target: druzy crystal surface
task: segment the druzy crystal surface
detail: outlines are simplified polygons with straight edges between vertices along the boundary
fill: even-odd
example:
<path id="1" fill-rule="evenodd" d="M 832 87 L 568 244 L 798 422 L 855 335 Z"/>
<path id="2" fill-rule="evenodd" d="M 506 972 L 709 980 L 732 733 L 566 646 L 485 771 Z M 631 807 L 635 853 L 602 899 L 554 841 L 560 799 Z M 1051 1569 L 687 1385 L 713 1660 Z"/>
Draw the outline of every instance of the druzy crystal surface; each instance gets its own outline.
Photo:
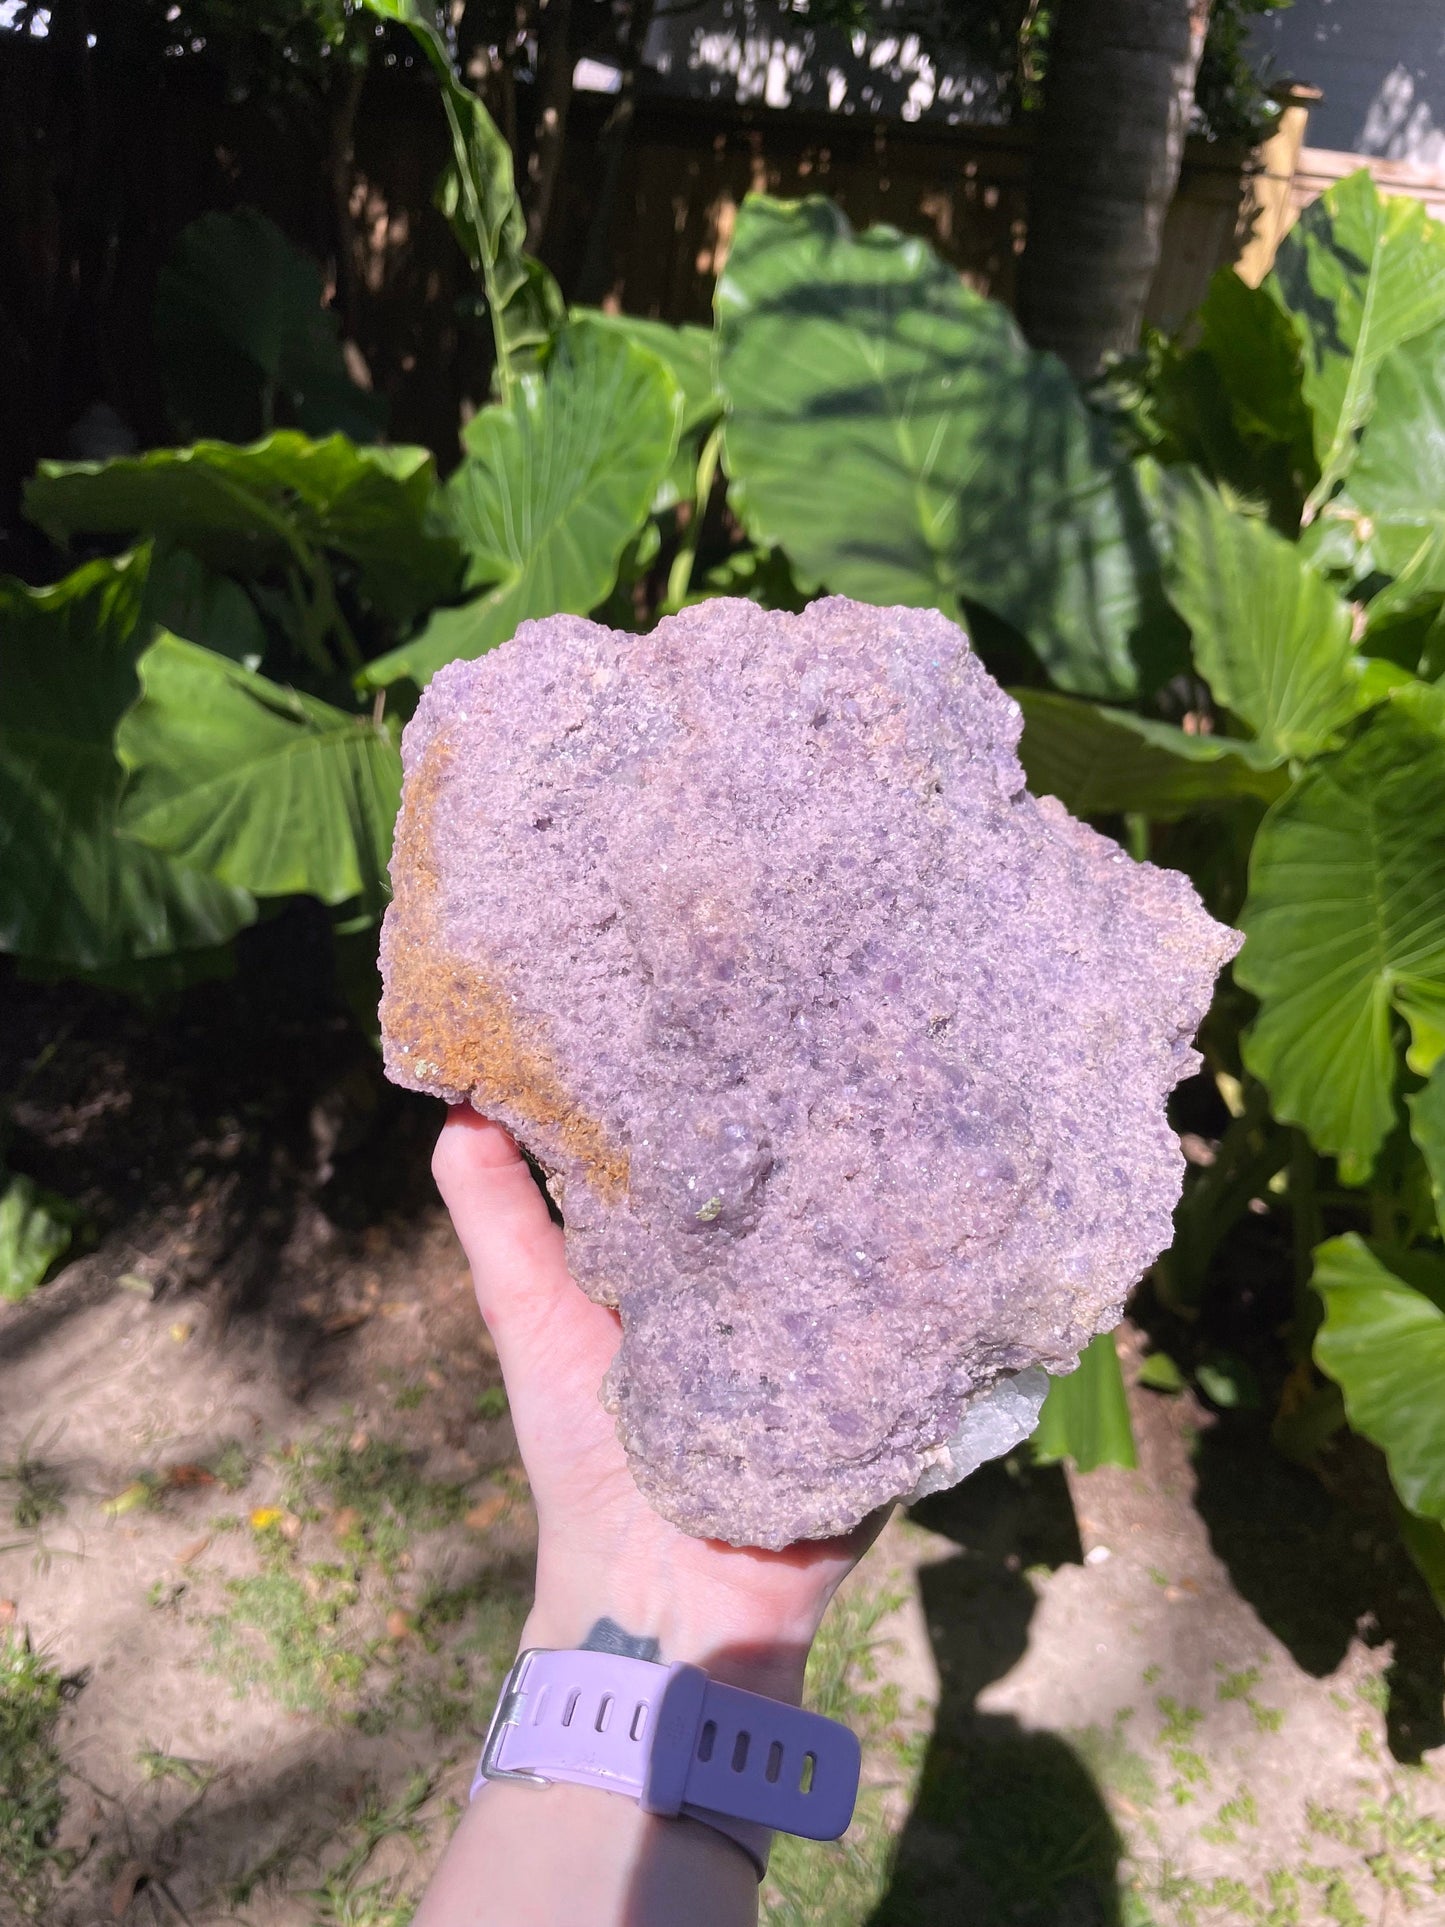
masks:
<path id="1" fill-rule="evenodd" d="M 577 1282 L 621 1313 L 622 1346 L 601 1390 L 646 1498 L 688 1532 L 766 1547 L 846 1530 L 883 1501 L 949 1482 L 1030 1429 L 1048 1371 L 1067 1370 L 1169 1239 L 1183 1164 L 1163 1099 L 1196 1062 L 1190 1042 L 1235 936 L 1210 920 L 1184 876 L 1133 862 L 1117 845 L 1026 790 L 1016 751 L 1021 712 L 981 667 L 962 631 L 937 614 L 827 599 L 796 616 L 712 600 L 635 637 L 567 616 L 529 624 L 496 652 L 437 674 L 404 737 L 406 780 L 382 950 L 386 1067 L 397 1082 L 473 1104 L 507 1123 L 551 1177 Z"/>

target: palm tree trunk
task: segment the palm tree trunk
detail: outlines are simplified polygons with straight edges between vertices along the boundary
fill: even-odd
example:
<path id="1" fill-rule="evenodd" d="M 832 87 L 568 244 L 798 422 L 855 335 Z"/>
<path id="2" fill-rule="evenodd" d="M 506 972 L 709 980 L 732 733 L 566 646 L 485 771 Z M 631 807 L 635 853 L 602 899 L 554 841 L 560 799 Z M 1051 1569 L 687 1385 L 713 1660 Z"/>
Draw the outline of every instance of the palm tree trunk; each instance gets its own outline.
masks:
<path id="1" fill-rule="evenodd" d="M 1209 0 L 1058 0 L 1049 42 L 1044 102 L 1030 188 L 1028 233 L 1020 268 L 1018 307 L 1022 326 L 1033 345 L 1056 351 L 1081 381 L 1094 376 L 1106 354 L 1136 346 L 1145 301 L 1159 259 L 1165 215 L 1175 192 L 1208 18 Z"/>

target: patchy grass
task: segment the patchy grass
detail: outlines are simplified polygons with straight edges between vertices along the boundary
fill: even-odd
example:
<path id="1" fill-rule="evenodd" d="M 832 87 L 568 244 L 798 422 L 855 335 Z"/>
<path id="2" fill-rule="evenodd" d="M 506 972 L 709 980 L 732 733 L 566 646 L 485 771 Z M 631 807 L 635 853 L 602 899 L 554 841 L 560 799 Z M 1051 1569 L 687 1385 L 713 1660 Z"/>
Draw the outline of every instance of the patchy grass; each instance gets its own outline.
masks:
<path id="1" fill-rule="evenodd" d="M 369 1552 L 388 1575 L 393 1573 L 415 1534 L 454 1525 L 464 1517 L 468 1503 L 466 1487 L 460 1483 L 430 1479 L 422 1472 L 418 1455 L 396 1441 L 336 1428 L 295 1446 L 282 1460 L 283 1495 L 288 1510 L 304 1522 L 331 1516 L 345 1520 L 342 1542 Z"/>
<path id="2" fill-rule="evenodd" d="M 211 1459 L 209 1467 L 218 1485 L 227 1493 L 239 1492 L 247 1486 L 252 1476 L 252 1463 L 243 1446 L 236 1439 L 227 1439 Z"/>
<path id="3" fill-rule="evenodd" d="M 399 1797 L 387 1805 L 374 1789 L 368 1789 L 360 1811 L 346 1830 L 351 1842 L 336 1864 L 326 1871 L 320 1885 L 306 1890 L 304 1897 L 310 1903 L 314 1927 L 409 1927 L 417 1900 L 403 1893 L 401 1878 L 362 1879 L 374 1854 L 384 1840 L 402 1836 L 416 1849 L 426 1845 L 427 1827 L 416 1817 L 432 1792 L 432 1776 L 420 1771 L 411 1777 Z"/>
<path id="4" fill-rule="evenodd" d="M 1282 1710 L 1264 1704 L 1255 1696 L 1254 1689 L 1262 1679 L 1261 1669 L 1256 1665 L 1236 1672 L 1225 1671 L 1221 1665 L 1222 1676 L 1216 1688 L 1217 1698 L 1222 1702 L 1240 1701 L 1246 1706 L 1256 1730 L 1262 1733 L 1279 1731 L 1283 1723 L 1284 1715 Z"/>
<path id="5" fill-rule="evenodd" d="M 20 1537 L 7 1543 L 0 1537 L 0 1552 L 33 1548 L 43 1563 L 51 1553 L 45 1538 L 45 1526 L 65 1516 L 69 1486 L 65 1473 L 48 1457 L 59 1435 L 59 1426 L 37 1444 L 34 1431 L 22 1440 L 12 1459 L 0 1460 L 0 1489 L 8 1488 L 10 1524 Z"/>
<path id="6" fill-rule="evenodd" d="M 1204 1718 L 1200 1709 L 1182 1704 L 1171 1696 L 1161 1694 L 1155 1702 L 1161 1721 L 1159 1741 L 1173 1775 L 1167 1790 L 1175 1805 L 1181 1806 L 1194 1803 L 1200 1789 L 1209 1786 L 1210 1775 L 1207 1763 L 1192 1741 Z"/>
<path id="7" fill-rule="evenodd" d="M 144 1781 L 149 1784 L 176 1782 L 198 1793 L 204 1791 L 216 1778 L 216 1770 L 209 1762 L 173 1755 L 147 1741 L 137 1750 L 136 1761 Z"/>
<path id="8" fill-rule="evenodd" d="M 343 1621 L 360 1594 L 356 1568 L 319 1562 L 297 1572 L 274 1558 L 267 1571 L 226 1582 L 227 1610 L 210 1618 L 211 1666 L 228 1680 L 237 1698 L 260 1687 L 288 1711 L 327 1715 L 361 1686 L 372 1655 L 372 1643 L 359 1639 Z"/>
<path id="9" fill-rule="evenodd" d="M 1133 1707 L 1119 1708 L 1108 1727 L 1094 1726 L 1069 1732 L 1066 1736 L 1070 1745 L 1098 1784 L 1128 1816 L 1132 1817 L 1150 1808 L 1158 1798 L 1157 1782 L 1147 1760 L 1129 1742 L 1127 1729 L 1134 1716 Z"/>
<path id="10" fill-rule="evenodd" d="M 337 1427 L 291 1445 L 275 1459 L 281 1486 L 276 1502 L 255 1507 L 249 1520 L 262 1571 L 226 1581 L 224 1609 L 207 1617 L 211 1666 L 227 1678 L 237 1696 L 262 1689 L 288 1711 L 353 1722 L 373 1736 L 399 1727 L 427 1727 L 443 1742 L 484 1724 L 494 1683 L 512 1656 L 530 1593 L 530 1577 L 509 1565 L 427 1580 L 413 1604 L 405 1600 L 418 1535 L 455 1528 L 468 1512 L 467 1486 L 426 1476 L 423 1458 L 395 1441 Z M 322 1544 L 340 1556 L 306 1560 L 306 1549 Z M 311 1529 L 324 1522 L 328 1536 L 319 1540 Z"/>
<path id="11" fill-rule="evenodd" d="M 0 1631 L 0 1917 L 17 1922 L 41 1921 L 50 1917 L 55 1879 L 66 1871 L 67 1857 L 57 1852 L 53 1844 L 65 1806 L 61 1759 L 54 1735 L 69 1687 L 59 1672 L 31 1647 L 28 1638 L 13 1631 Z"/>
<path id="12" fill-rule="evenodd" d="M 818 1843 L 777 1836 L 762 1897 L 762 1927 L 835 1927 L 866 1920 L 886 1887 L 895 1842 L 884 1813 L 885 1788 L 874 1784 L 861 1790 L 856 1817 L 844 1842 Z M 920 1752 L 896 1731 L 901 1710 L 896 1687 L 878 1682 L 879 1624 L 901 1602 L 896 1594 L 853 1587 L 835 1600 L 810 1657 L 805 1692 L 807 1704 L 827 1717 L 847 1723 L 858 1735 L 870 1764 L 886 1759 L 908 1786 L 917 1778 Z"/>
<path id="13" fill-rule="evenodd" d="M 428 1728 L 444 1743 L 483 1730 L 492 1710 L 498 1683 L 514 1657 L 531 1595 L 529 1574 L 514 1566 L 491 1567 L 457 1584 L 441 1578 L 428 1585 L 411 1615 L 408 1636 L 397 1652 L 394 1674 L 383 1696 L 356 1716 L 363 1731 L 380 1734 L 396 1726 Z"/>

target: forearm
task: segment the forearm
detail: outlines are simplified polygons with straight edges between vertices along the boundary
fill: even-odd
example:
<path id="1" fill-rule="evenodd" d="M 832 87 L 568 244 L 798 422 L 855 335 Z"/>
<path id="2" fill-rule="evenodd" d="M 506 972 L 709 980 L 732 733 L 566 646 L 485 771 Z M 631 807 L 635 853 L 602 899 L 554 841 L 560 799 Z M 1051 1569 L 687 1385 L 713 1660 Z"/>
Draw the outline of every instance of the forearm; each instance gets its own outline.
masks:
<path id="1" fill-rule="evenodd" d="M 540 1788 L 500 1782 L 483 1786 L 460 1825 L 414 1919 L 413 1927 L 679 1927 L 752 1927 L 757 1919 L 758 1883 L 755 1868 L 740 1849 L 711 1828 L 686 1819 L 658 1820 L 621 1795 L 564 1785 Z"/>
<path id="2" fill-rule="evenodd" d="M 459 1828 L 415 1918 L 414 1927 L 679 1927 L 754 1927 L 758 1907 L 757 1869 L 743 1850 L 714 1828 L 686 1819 L 656 1819 L 623 1795 L 561 1784 L 540 1788 L 497 1780 L 481 1788 Z M 770 1637 L 760 1638 L 759 1616 L 719 1584 L 700 1597 L 655 1566 L 633 1581 L 624 1561 L 603 1581 L 573 1582 L 569 1561 L 549 1559 L 545 1546 L 540 1563 L 538 1598 L 523 1634 L 521 1646 L 560 1650 L 594 1646 L 669 1663 L 683 1659 L 703 1667 L 712 1677 L 773 1698 L 799 1703 L 814 1614 L 769 1616 Z"/>

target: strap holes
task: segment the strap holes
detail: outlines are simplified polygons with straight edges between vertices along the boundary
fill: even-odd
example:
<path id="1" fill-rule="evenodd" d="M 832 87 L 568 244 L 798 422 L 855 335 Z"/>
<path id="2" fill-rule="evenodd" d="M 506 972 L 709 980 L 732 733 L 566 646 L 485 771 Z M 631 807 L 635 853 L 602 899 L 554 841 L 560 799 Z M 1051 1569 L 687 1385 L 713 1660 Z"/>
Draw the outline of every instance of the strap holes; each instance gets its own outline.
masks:
<path id="1" fill-rule="evenodd" d="M 731 1767 L 734 1772 L 741 1773 L 745 1768 L 749 1752 L 750 1736 L 746 1731 L 740 1731 L 736 1737 L 731 1758 Z"/>
<path id="2" fill-rule="evenodd" d="M 697 1757 L 703 1763 L 709 1762 L 713 1754 L 717 1732 L 716 1722 L 709 1720 L 703 1725 L 699 1739 Z"/>
<path id="3" fill-rule="evenodd" d="M 580 1690 L 575 1688 L 569 1694 L 562 1713 L 561 1724 L 564 1728 L 570 1727 L 580 1698 Z"/>
<path id="4" fill-rule="evenodd" d="M 814 1783 L 816 1764 L 816 1756 L 810 1752 L 805 1755 L 799 1782 L 799 1791 L 804 1794 L 810 1793 Z"/>
<path id="5" fill-rule="evenodd" d="M 550 1686 L 544 1684 L 535 1696 L 532 1712 L 531 1723 L 535 1726 L 541 1723 L 545 1706 L 551 1691 Z"/>
<path id="6" fill-rule="evenodd" d="M 770 1747 L 764 1776 L 769 1784 L 776 1784 L 780 1776 L 784 1750 L 782 1742 L 775 1740 Z"/>
<path id="7" fill-rule="evenodd" d="M 603 1696 L 595 1722 L 595 1730 L 600 1733 L 606 1732 L 614 1703 L 614 1697 L 608 1694 Z"/>
<path id="8" fill-rule="evenodd" d="M 630 1736 L 633 1741 L 640 1741 L 645 1727 L 649 1709 L 647 1703 L 639 1703 L 635 1709 L 630 1728 Z"/>

